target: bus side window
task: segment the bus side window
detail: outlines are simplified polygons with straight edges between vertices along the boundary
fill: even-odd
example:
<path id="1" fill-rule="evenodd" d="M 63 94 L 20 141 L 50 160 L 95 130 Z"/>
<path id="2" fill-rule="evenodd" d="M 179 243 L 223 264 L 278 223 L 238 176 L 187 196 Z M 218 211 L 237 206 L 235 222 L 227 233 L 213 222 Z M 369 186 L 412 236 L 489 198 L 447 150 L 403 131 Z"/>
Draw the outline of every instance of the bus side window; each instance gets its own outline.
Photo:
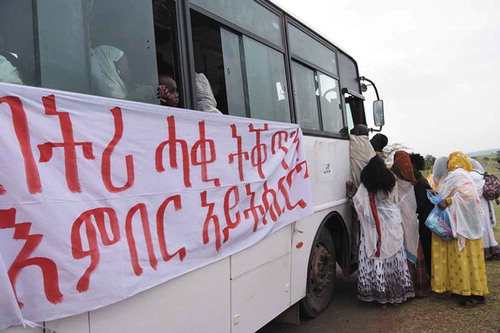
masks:
<path id="1" fill-rule="evenodd" d="M 179 66 L 178 50 L 177 31 L 176 8 L 174 0 L 153 0 L 153 6 L 154 28 L 156 52 L 158 75 L 160 84 L 164 84 L 172 80 L 176 85 L 178 90 L 182 87 Z M 174 106 L 181 107 L 185 107 L 184 93 L 181 90 L 178 94 L 178 103 Z M 172 84 L 167 84 L 165 88 L 171 89 L 170 93 L 174 95 Z M 173 106 L 168 103 L 163 104 Z"/>
<path id="2" fill-rule="evenodd" d="M 90 43 L 91 47 L 89 51 L 91 59 L 92 87 L 95 94 L 108 97 L 124 98 L 141 102 L 158 103 L 157 95 L 158 81 L 152 0 L 95 0 L 88 3 L 88 14 L 90 26 Z M 116 66 L 115 74 L 110 58 Z M 102 52 L 103 56 L 99 56 Z"/>
<path id="3" fill-rule="evenodd" d="M 195 62 L 196 71 L 205 74 L 210 81 L 220 111 L 226 114 L 285 122 L 290 122 L 290 113 L 285 74 L 284 55 L 274 49 L 243 35 L 225 28 L 219 23 L 193 10 L 191 16 Z"/>
<path id="4" fill-rule="evenodd" d="M 5 82 L 32 85 L 39 85 L 35 63 L 35 44 L 33 10 L 33 2 L 30 0 L 4 0 L 0 2 L 0 82 Z"/>
<path id="5" fill-rule="evenodd" d="M 292 79 L 296 109 L 297 119 L 298 123 L 305 129 L 316 131 L 322 131 L 335 134 L 341 134 L 345 126 L 342 111 L 342 106 L 340 98 L 339 83 L 337 77 L 337 72 L 336 53 L 294 26 L 289 23 L 287 24 L 290 48 L 292 55 Z"/>

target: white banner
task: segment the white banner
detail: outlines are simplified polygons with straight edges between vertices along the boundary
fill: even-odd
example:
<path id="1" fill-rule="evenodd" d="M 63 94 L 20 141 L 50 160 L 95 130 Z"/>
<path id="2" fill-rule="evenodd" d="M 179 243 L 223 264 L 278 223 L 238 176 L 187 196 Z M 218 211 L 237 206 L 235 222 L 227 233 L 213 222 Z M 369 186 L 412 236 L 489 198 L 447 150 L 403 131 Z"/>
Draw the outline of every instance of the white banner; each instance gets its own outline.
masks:
<path id="1" fill-rule="evenodd" d="M 12 315 L 0 315 L 0 329 L 20 322 L 18 306 L 24 320 L 36 322 L 52 320 L 80 313 L 108 305 L 247 248 L 284 226 L 313 212 L 308 172 L 301 143 L 302 133 L 297 125 L 220 115 L 51 90 L 0 83 L 0 260 L 0 288 L 8 284 L 11 290 L 1 294 L 2 313 L 5 303 Z M 11 283 L 6 283 L 5 271 Z"/>

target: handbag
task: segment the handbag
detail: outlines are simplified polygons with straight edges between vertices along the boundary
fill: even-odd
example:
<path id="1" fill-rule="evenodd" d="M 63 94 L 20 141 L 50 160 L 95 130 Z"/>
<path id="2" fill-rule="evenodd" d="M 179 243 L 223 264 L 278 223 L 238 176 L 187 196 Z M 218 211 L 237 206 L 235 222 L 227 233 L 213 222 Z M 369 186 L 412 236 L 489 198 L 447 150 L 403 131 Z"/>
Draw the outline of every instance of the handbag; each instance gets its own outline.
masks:
<path id="1" fill-rule="evenodd" d="M 455 239 L 453 236 L 453 232 L 451 226 L 450 217 L 447 209 L 442 209 L 437 205 L 443 200 L 441 196 L 435 191 L 434 192 L 427 190 L 427 196 L 430 201 L 436 205 L 434 209 L 430 212 L 424 224 L 435 234 L 445 240 L 449 241 Z"/>

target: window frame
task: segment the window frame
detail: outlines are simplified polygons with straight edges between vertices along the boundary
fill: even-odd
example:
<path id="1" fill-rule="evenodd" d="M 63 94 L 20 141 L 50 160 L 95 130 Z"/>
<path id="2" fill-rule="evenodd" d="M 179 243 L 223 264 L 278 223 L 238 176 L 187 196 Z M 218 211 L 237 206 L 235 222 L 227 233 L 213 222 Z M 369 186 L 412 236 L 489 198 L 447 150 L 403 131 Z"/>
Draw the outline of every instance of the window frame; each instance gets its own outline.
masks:
<path id="1" fill-rule="evenodd" d="M 290 67 L 290 78 L 289 82 L 292 86 L 290 91 L 293 91 L 293 84 L 291 76 L 291 63 L 294 61 L 317 72 L 330 77 L 336 80 L 339 88 L 339 98 L 341 106 L 341 112 L 344 128 L 347 126 L 347 123 L 345 103 L 342 92 L 342 87 L 340 77 L 340 71 L 338 57 L 339 50 L 332 45 L 328 43 L 318 35 L 313 32 L 297 20 L 286 14 L 285 21 L 286 28 L 284 29 L 288 35 L 288 28 L 287 24 L 290 24 L 313 39 L 334 52 L 336 59 L 336 66 L 337 74 L 335 75 L 329 71 L 302 58 L 291 53 L 288 36 L 286 45 L 289 59 L 288 63 Z M 303 128 L 302 130 L 304 134 L 310 135 L 348 140 L 348 134 L 337 133 L 329 132 L 322 130 L 321 131 Z M 318 111 L 321 127 L 322 125 L 322 114 L 321 105 L 319 105 Z M 296 112 L 295 98 L 292 98 L 294 106 L 293 111 L 295 114 Z"/>

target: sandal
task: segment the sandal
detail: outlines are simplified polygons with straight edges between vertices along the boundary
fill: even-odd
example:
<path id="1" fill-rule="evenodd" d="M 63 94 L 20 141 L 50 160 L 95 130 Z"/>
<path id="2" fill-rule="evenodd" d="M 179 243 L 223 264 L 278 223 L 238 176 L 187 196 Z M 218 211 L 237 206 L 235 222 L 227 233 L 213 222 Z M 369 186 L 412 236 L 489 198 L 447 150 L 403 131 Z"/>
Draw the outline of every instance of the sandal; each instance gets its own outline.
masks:
<path id="1" fill-rule="evenodd" d="M 479 304 L 478 300 L 477 300 L 473 298 L 469 298 L 459 303 L 459 306 L 465 308 L 472 308 L 478 305 Z"/>

